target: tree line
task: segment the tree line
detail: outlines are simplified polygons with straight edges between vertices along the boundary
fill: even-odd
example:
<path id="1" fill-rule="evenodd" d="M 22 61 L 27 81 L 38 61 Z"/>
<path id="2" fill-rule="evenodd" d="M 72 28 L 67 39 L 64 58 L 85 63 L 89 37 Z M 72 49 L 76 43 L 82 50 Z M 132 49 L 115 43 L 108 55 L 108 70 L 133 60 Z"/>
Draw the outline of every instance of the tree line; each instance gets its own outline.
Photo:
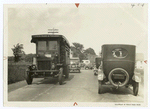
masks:
<path id="1" fill-rule="evenodd" d="M 35 54 L 30 53 L 32 54 L 25 54 L 25 52 L 23 50 L 23 44 L 19 44 L 19 43 L 15 45 L 14 45 L 12 49 L 13 53 L 14 56 L 9 57 L 8 60 L 9 61 L 20 62 L 18 61 L 32 62 L 33 57 L 34 57 L 37 55 Z M 83 44 L 78 43 L 74 42 L 73 44 L 72 42 L 73 46 L 71 46 L 71 50 L 73 53 L 73 57 L 79 57 L 80 61 L 85 60 L 83 59 L 87 59 L 87 56 L 88 54 L 95 55 L 97 54 L 95 53 L 94 49 L 90 48 L 84 49 L 84 48 Z"/>

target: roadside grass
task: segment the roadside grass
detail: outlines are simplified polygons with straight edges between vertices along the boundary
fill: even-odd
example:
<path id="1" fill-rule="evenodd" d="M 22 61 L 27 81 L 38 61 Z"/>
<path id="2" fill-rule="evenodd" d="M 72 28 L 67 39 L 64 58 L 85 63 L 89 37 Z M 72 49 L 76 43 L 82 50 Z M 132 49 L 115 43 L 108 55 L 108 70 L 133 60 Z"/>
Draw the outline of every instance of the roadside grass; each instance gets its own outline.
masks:
<path id="1" fill-rule="evenodd" d="M 31 63 L 25 62 L 20 62 L 16 63 L 12 62 L 8 62 L 8 84 L 10 84 L 20 81 L 25 80 L 25 73 L 27 66 Z"/>

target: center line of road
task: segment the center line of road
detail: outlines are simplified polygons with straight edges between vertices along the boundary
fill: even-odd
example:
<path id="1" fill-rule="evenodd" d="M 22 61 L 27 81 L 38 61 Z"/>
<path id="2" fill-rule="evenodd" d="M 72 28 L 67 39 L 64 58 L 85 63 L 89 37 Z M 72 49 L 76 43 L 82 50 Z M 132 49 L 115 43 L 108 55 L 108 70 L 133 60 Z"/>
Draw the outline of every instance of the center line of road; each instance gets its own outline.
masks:
<path id="1" fill-rule="evenodd" d="M 46 90 L 44 92 L 40 93 L 30 100 L 28 101 L 33 101 L 40 96 L 44 94 L 54 87 L 54 85 L 52 86 Z"/>

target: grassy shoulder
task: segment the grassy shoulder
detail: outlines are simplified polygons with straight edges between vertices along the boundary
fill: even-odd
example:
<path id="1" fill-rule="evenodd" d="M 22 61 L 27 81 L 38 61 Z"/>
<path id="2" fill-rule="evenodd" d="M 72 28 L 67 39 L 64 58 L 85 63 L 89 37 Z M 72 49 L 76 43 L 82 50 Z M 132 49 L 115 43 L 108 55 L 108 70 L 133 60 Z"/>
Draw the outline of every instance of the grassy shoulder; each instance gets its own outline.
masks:
<path id="1" fill-rule="evenodd" d="M 16 62 L 18 63 L 12 62 L 8 62 L 8 84 L 11 84 L 25 79 L 25 73 L 28 65 L 32 64 L 31 63 L 27 62 Z"/>

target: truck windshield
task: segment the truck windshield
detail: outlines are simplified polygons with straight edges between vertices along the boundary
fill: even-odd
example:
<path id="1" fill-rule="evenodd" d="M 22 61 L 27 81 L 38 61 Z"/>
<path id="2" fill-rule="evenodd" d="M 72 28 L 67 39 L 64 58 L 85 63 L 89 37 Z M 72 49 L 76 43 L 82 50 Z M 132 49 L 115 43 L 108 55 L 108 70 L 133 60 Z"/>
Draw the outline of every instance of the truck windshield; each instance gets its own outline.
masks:
<path id="1" fill-rule="evenodd" d="M 48 41 L 48 49 L 51 50 L 57 50 L 57 41 Z"/>
<path id="2" fill-rule="evenodd" d="M 46 50 L 46 41 L 38 41 L 38 50 Z"/>

